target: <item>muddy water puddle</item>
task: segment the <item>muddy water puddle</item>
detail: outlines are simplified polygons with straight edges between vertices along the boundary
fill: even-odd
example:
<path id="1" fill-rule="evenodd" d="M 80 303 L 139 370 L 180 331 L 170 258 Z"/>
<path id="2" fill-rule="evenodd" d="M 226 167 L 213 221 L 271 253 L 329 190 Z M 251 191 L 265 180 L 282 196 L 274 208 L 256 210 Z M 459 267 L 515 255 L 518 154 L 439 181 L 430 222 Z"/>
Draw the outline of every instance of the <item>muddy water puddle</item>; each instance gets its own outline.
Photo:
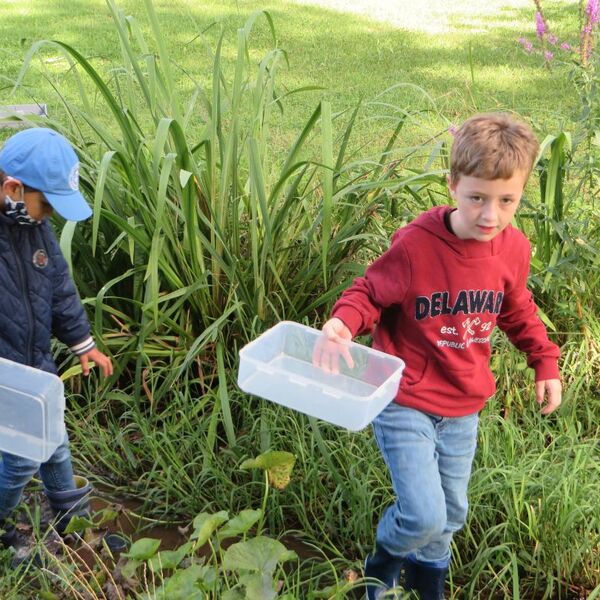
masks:
<path id="1" fill-rule="evenodd" d="M 143 503 L 133 500 L 116 501 L 96 496 L 91 499 L 92 512 L 97 513 L 104 510 L 114 510 L 118 515 L 115 520 L 108 522 L 102 526 L 107 529 L 109 533 L 120 533 L 133 540 L 145 537 L 161 539 L 161 550 L 171 550 L 177 548 L 187 541 L 186 530 L 182 525 L 175 522 L 170 523 L 157 520 L 147 519 L 138 513 Z"/>
<path id="2" fill-rule="evenodd" d="M 117 519 L 102 526 L 110 533 L 122 534 L 134 541 L 143 538 L 153 538 L 161 540 L 160 550 L 172 550 L 176 549 L 188 541 L 192 532 L 191 521 L 175 521 L 171 522 L 149 519 L 140 514 L 143 506 L 142 502 L 134 499 L 126 499 L 117 501 L 107 498 L 105 493 L 91 499 L 92 511 L 113 510 L 118 514 Z M 301 559 L 322 557 L 322 553 L 298 537 L 291 535 L 277 537 L 287 548 L 294 551 Z M 240 539 L 238 538 L 229 538 L 221 542 L 221 547 L 225 549 Z M 211 547 L 207 544 L 198 551 L 200 555 L 211 555 Z"/>

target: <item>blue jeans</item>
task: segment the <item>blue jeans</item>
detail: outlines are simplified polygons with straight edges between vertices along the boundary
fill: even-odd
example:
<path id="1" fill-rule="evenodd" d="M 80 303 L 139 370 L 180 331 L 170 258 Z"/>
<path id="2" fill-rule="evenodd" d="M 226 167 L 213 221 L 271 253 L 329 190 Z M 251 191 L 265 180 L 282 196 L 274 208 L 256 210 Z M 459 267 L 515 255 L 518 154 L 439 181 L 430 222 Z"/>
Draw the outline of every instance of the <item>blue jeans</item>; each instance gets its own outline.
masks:
<path id="1" fill-rule="evenodd" d="M 19 503 L 24 488 L 35 474 L 39 470 L 45 489 L 54 492 L 71 490 L 75 489 L 71 459 L 68 443 L 68 436 L 66 432 L 63 442 L 46 462 L 41 464 L 22 457 L 3 452 L 1 453 L 2 459 L 0 463 L 0 519 L 7 518 Z"/>
<path id="2" fill-rule="evenodd" d="M 387 508 L 377 527 L 377 542 L 392 555 L 410 558 L 433 567 L 446 568 L 450 561 L 450 544 L 453 534 L 463 526 L 467 515 L 467 490 L 477 439 L 478 414 L 455 418 L 430 415 L 392 402 L 373 422 L 376 439 L 390 473 L 397 501 Z"/>

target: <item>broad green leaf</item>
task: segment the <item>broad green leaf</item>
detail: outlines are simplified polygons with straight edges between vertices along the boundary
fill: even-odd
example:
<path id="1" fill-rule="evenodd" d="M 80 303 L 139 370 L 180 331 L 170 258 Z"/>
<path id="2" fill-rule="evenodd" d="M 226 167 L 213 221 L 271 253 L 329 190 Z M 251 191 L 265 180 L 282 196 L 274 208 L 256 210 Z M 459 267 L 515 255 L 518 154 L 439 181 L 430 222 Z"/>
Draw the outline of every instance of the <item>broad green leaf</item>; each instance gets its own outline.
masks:
<path id="1" fill-rule="evenodd" d="M 165 594 L 165 598 L 169 600 L 205 600 L 206 595 L 197 585 L 199 581 L 202 581 L 206 571 L 206 568 L 200 565 L 193 565 L 185 569 L 177 571 L 164 585 Z"/>
<path id="2" fill-rule="evenodd" d="M 116 521 L 119 515 L 118 511 L 108 508 L 104 508 L 94 514 L 94 526 L 99 527 L 107 523 L 111 522 Z"/>
<path id="3" fill-rule="evenodd" d="M 220 566 L 217 568 L 209 564 L 202 567 L 204 569 L 202 578 L 204 586 L 208 589 L 215 589 L 220 576 Z"/>
<path id="4" fill-rule="evenodd" d="M 295 554 L 291 555 L 284 545 L 278 541 L 264 536 L 260 536 L 243 542 L 239 542 L 230 546 L 225 552 L 223 560 L 223 567 L 227 570 L 245 570 L 268 573 L 273 573 L 278 563 L 294 558 Z"/>
<path id="5" fill-rule="evenodd" d="M 175 569 L 183 559 L 193 546 L 193 543 L 187 542 L 175 550 L 168 550 L 159 552 L 149 560 L 148 565 L 152 572 L 159 572 L 165 569 Z"/>
<path id="6" fill-rule="evenodd" d="M 127 579 L 133 577 L 137 568 L 141 563 L 143 561 L 133 560 L 128 560 L 125 564 L 121 569 L 121 575 Z"/>
<path id="7" fill-rule="evenodd" d="M 289 464 L 293 465 L 295 462 L 295 456 L 289 452 L 279 451 L 269 451 L 264 453 L 263 453 L 252 459 L 248 459 L 243 462 L 240 468 L 243 469 L 247 469 L 258 468 L 266 470 L 275 467 Z"/>
<path id="8" fill-rule="evenodd" d="M 193 522 L 194 531 L 190 537 L 193 540 L 198 540 L 198 544 L 201 545 L 205 544 L 218 527 L 229 519 L 228 511 L 221 511 L 214 514 L 202 512 L 196 516 Z"/>
<path id="9" fill-rule="evenodd" d="M 73 516 L 69 522 L 64 532 L 66 534 L 83 531 L 94 526 L 94 524 L 89 518 L 78 516 Z"/>
<path id="10" fill-rule="evenodd" d="M 245 600 L 246 597 L 245 597 L 244 593 L 237 589 L 230 589 L 232 590 L 228 590 L 221 595 L 222 600 Z"/>
<path id="11" fill-rule="evenodd" d="M 240 582 L 246 587 L 246 600 L 274 600 L 277 596 L 277 594 L 272 576 L 270 573 L 254 573 L 256 574 L 246 575 L 240 578 Z"/>
<path id="12" fill-rule="evenodd" d="M 287 562 L 293 560 L 297 560 L 298 556 L 296 552 L 292 550 L 287 549 L 280 557 L 279 562 L 282 563 Z"/>
<path id="13" fill-rule="evenodd" d="M 123 556 L 138 561 L 145 561 L 155 555 L 161 543 L 161 539 L 147 538 L 143 538 L 133 543 L 128 553 L 123 553 Z"/>
<path id="14" fill-rule="evenodd" d="M 241 535 L 247 532 L 260 518 L 262 514 L 262 510 L 245 509 L 228 521 L 222 529 L 217 533 L 220 539 Z"/>
<path id="15" fill-rule="evenodd" d="M 270 451 L 260 455 L 253 459 L 248 459 L 243 462 L 240 468 L 244 469 L 259 468 L 267 471 L 270 484 L 279 489 L 284 489 L 289 484 L 291 472 L 295 463 L 295 456 L 289 452 L 275 451 Z"/>

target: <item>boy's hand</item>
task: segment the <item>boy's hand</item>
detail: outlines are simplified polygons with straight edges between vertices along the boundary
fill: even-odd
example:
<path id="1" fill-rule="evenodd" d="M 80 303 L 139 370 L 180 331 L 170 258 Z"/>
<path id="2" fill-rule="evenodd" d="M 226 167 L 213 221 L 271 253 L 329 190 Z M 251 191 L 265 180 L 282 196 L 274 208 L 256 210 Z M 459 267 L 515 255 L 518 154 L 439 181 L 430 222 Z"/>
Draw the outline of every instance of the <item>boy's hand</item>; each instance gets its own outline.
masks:
<path id="1" fill-rule="evenodd" d="M 535 382 L 536 392 L 536 400 L 541 406 L 546 399 L 546 405 L 541 410 L 542 414 L 546 415 L 551 413 L 560 406 L 562 395 L 562 385 L 559 379 L 550 379 Z"/>
<path id="2" fill-rule="evenodd" d="M 325 323 L 322 329 L 323 335 L 316 343 L 313 352 L 313 365 L 317 366 L 328 372 L 339 374 L 339 357 L 342 355 L 349 369 L 354 367 L 354 362 L 348 347 L 348 343 L 352 338 L 352 333 L 344 323 L 338 318 L 332 318 Z"/>
<path id="3" fill-rule="evenodd" d="M 90 371 L 89 362 L 93 361 L 96 365 L 100 367 L 104 376 L 109 376 L 113 374 L 113 367 L 110 358 L 104 354 L 97 348 L 93 348 L 92 350 L 78 356 L 82 367 L 83 376 L 88 376 Z"/>

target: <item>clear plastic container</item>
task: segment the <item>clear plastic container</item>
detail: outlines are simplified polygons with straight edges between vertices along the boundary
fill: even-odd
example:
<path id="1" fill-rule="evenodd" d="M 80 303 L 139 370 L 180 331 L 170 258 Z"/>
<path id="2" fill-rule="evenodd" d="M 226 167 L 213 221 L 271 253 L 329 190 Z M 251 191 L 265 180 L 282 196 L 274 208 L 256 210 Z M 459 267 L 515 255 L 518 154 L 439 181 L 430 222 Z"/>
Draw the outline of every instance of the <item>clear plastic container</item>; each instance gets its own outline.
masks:
<path id="1" fill-rule="evenodd" d="M 39 462 L 47 461 L 63 440 L 65 431 L 64 420 L 65 399 L 63 382 L 56 375 L 4 359 L 0 358 L 0 450 Z"/>
<path id="2" fill-rule="evenodd" d="M 404 365 L 401 359 L 353 342 L 342 345 L 327 341 L 321 331 L 294 322 L 281 322 L 241 349 L 238 377 L 238 385 L 242 390 L 353 431 L 360 430 L 370 423 L 396 395 Z M 349 366 L 343 355 L 345 351 L 350 353 L 354 365 Z M 329 358 L 324 362 L 330 366 L 328 370 L 322 368 L 324 353 Z"/>

